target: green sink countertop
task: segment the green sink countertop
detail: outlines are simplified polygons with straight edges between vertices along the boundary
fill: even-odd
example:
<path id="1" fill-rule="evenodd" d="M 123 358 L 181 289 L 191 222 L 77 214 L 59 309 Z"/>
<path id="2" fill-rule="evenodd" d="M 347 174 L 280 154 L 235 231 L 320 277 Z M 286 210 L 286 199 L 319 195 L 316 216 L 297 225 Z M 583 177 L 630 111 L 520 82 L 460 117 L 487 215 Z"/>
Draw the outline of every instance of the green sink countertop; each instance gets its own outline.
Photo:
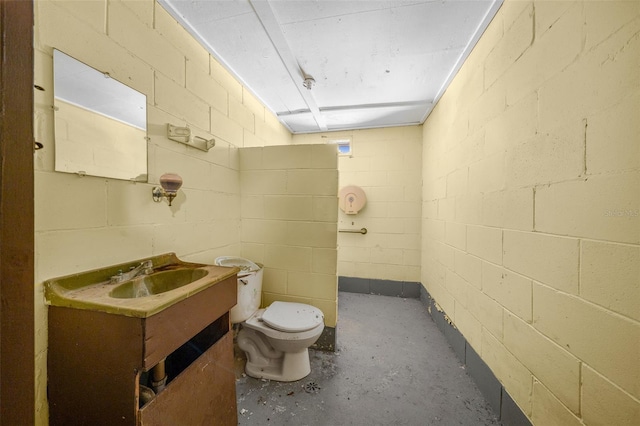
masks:
<path id="1" fill-rule="evenodd" d="M 236 274 L 240 269 L 180 261 L 174 253 L 169 253 L 125 263 L 51 279 L 44 282 L 44 290 L 47 305 L 97 311 L 132 317 L 146 318 L 163 310 Z M 112 283 L 111 277 L 117 275 L 120 271 L 125 272 L 147 260 L 152 260 L 154 273 L 182 269 L 201 269 L 207 272 L 205 276 L 182 286 L 165 292 L 142 297 L 122 298 L 114 297 L 110 295 L 113 289 L 128 282 Z"/>

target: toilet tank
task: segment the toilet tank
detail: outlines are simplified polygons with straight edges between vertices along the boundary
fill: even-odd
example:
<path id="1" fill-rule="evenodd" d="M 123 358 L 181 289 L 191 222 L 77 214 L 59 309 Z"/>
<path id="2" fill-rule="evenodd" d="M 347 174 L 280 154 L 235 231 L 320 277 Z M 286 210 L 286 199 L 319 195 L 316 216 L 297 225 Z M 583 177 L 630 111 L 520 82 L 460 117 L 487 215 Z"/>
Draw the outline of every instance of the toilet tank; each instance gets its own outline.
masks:
<path id="1" fill-rule="evenodd" d="M 240 323 L 246 320 L 259 309 L 261 303 L 263 270 L 263 265 L 256 263 L 244 258 L 228 256 L 216 257 L 215 264 L 219 266 L 238 267 L 242 270 L 238 273 L 237 286 L 237 303 L 230 311 L 230 319 L 231 323 Z"/>

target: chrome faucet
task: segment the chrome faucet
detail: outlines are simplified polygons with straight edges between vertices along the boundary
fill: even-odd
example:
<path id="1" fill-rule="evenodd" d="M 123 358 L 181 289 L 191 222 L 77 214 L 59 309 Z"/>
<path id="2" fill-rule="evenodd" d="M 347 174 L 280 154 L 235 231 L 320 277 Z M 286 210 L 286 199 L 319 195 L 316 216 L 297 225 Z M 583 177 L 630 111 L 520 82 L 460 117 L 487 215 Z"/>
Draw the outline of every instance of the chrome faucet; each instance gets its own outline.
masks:
<path id="1" fill-rule="evenodd" d="M 136 267 L 132 267 L 128 272 L 124 273 L 120 270 L 118 274 L 111 277 L 110 280 L 111 283 L 118 283 L 130 280 L 140 275 L 147 275 L 153 273 L 153 264 L 151 260 L 146 260 Z"/>

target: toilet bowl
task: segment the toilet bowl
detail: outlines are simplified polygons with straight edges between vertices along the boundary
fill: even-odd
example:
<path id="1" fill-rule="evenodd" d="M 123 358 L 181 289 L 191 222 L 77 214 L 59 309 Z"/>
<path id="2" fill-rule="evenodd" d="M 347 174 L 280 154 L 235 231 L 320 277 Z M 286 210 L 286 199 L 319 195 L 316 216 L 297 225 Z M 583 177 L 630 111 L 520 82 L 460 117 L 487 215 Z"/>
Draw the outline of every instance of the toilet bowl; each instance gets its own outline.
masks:
<path id="1" fill-rule="evenodd" d="M 233 257 L 218 257 L 215 264 L 222 266 L 237 266 L 242 269 L 238 275 L 238 303 L 232 310 L 230 315 L 231 323 L 240 323 L 240 330 L 237 336 L 238 347 L 246 353 L 247 361 L 245 367 L 246 374 L 252 377 L 286 382 L 300 380 L 311 372 L 308 348 L 316 342 L 324 330 L 324 317 L 322 311 L 310 305 L 299 303 L 275 301 L 265 309 L 259 309 L 262 284 L 262 266 L 246 259 Z"/>
<path id="2" fill-rule="evenodd" d="M 299 380 L 307 376 L 311 372 L 308 348 L 318 340 L 324 328 L 323 314 L 320 310 L 309 305 L 287 302 L 274 302 L 266 309 L 260 309 L 243 323 L 237 338 L 238 347 L 246 353 L 247 361 L 245 368 L 246 374 L 252 377 L 286 382 Z M 280 314 L 279 324 L 270 323 L 266 321 L 275 310 Z M 288 328 L 294 326 L 296 331 L 277 329 Z"/>

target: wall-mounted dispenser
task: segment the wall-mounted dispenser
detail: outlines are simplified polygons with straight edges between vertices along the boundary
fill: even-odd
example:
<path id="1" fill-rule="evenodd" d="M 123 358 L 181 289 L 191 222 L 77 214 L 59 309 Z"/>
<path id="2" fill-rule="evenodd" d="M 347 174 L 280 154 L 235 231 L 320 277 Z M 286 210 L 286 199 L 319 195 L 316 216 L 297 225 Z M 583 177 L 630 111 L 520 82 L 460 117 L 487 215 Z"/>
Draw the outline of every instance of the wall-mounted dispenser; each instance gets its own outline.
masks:
<path id="1" fill-rule="evenodd" d="M 187 126 L 182 127 L 173 125 L 169 123 L 167 125 L 167 137 L 171 140 L 188 145 L 206 152 L 215 146 L 215 138 L 207 139 L 196 135 L 192 135 L 191 129 Z"/>
<path id="2" fill-rule="evenodd" d="M 360 187 L 354 185 L 350 185 L 342 188 L 339 192 L 339 207 L 347 214 L 356 214 L 365 206 L 366 202 L 366 196 L 364 192 Z"/>
<path id="3" fill-rule="evenodd" d="M 178 191 L 182 185 L 183 181 L 181 177 L 177 174 L 173 173 L 166 173 L 159 177 L 161 178 L 159 179 L 161 187 L 154 187 L 152 191 L 153 199 L 156 202 L 160 202 L 163 197 L 168 199 L 170 207 L 173 199 L 177 196 Z"/>

